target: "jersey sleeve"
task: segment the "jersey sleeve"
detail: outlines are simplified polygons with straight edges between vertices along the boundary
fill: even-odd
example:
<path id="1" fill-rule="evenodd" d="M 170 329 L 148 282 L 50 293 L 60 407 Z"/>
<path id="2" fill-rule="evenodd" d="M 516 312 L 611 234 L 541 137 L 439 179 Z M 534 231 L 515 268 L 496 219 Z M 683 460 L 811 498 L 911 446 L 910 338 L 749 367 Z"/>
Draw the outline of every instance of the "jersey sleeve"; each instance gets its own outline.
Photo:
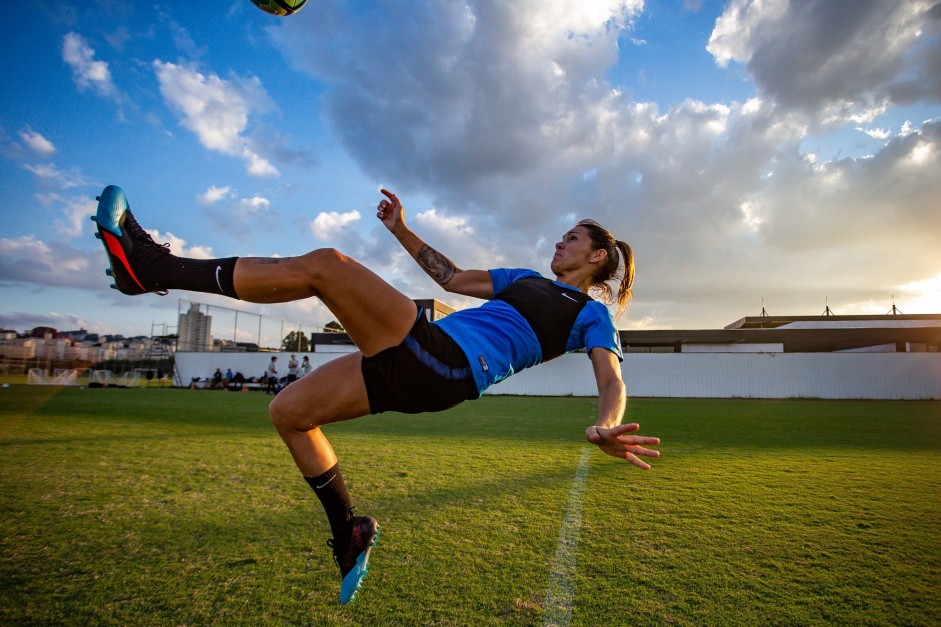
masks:
<path id="1" fill-rule="evenodd" d="M 576 324 L 582 323 L 585 352 L 590 353 L 593 348 L 603 348 L 615 354 L 619 361 L 623 361 L 619 334 L 614 324 L 614 320 L 608 308 L 598 301 L 591 301 L 582 311 Z"/>
<path id="2" fill-rule="evenodd" d="M 495 295 L 517 280 L 528 277 L 542 277 L 539 273 L 530 269 L 518 268 L 499 268 L 495 269 L 490 269 L 489 271 L 493 285 L 493 293 Z"/>

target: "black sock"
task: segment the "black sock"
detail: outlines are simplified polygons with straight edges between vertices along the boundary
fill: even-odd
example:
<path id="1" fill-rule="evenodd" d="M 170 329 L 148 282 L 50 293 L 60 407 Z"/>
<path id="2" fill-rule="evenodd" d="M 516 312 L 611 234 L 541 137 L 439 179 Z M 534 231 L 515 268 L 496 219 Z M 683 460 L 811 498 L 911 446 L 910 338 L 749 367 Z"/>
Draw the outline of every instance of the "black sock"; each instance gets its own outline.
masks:
<path id="1" fill-rule="evenodd" d="M 178 257 L 174 255 L 167 255 L 155 260 L 149 271 L 153 278 L 152 282 L 154 290 L 178 289 L 214 294 L 219 294 L 233 298 L 238 298 L 234 288 L 234 268 L 238 257 L 205 260 Z"/>
<path id="2" fill-rule="evenodd" d="M 318 477 L 304 477 L 320 500 L 328 518 L 334 539 L 342 539 L 348 535 L 351 527 L 350 522 L 353 517 L 353 505 L 338 463 Z"/>

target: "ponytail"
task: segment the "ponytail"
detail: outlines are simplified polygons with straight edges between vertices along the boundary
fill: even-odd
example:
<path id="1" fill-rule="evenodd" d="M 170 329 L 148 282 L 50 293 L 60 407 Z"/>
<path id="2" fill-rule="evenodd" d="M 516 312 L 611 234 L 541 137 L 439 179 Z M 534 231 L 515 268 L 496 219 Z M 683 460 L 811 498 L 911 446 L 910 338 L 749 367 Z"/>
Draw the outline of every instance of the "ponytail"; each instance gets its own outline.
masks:
<path id="1" fill-rule="evenodd" d="M 616 239 L 609 231 L 593 220 L 583 220 L 577 225 L 584 227 L 588 232 L 595 250 L 606 250 L 606 262 L 597 270 L 592 278 L 592 288 L 600 292 L 602 301 L 607 305 L 617 304 L 615 318 L 619 317 L 628 309 L 632 296 L 632 289 L 635 271 L 633 249 L 625 242 Z M 617 285 L 616 293 L 612 287 L 612 283 Z"/>

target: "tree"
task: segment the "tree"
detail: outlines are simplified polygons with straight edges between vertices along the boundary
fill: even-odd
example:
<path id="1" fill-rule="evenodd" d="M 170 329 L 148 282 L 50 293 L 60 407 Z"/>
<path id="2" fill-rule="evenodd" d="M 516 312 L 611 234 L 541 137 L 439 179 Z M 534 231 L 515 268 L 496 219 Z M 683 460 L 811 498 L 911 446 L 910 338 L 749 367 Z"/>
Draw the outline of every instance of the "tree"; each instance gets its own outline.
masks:
<path id="1" fill-rule="evenodd" d="M 292 331 L 282 340 L 281 350 L 285 352 L 310 352 L 310 342 L 309 338 L 305 336 L 303 332 L 297 331 Z"/>
<path id="2" fill-rule="evenodd" d="M 345 331 L 341 324 L 336 321 L 331 321 L 324 326 L 324 331 L 330 333 L 344 333 Z"/>

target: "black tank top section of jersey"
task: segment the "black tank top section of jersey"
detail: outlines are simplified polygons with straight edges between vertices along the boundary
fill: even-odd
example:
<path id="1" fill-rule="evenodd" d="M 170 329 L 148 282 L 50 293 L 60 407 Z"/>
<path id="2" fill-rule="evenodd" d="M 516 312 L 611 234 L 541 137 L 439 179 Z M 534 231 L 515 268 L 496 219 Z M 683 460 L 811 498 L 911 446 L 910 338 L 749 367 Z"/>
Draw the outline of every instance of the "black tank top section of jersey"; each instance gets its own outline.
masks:
<path id="1" fill-rule="evenodd" d="M 546 362 L 563 354 L 569 337 L 580 312 L 591 299 L 579 291 L 562 287 L 543 277 L 526 277 L 510 284 L 492 299 L 505 302 L 518 311 L 529 324 L 534 332 L 542 348 L 542 361 Z"/>

